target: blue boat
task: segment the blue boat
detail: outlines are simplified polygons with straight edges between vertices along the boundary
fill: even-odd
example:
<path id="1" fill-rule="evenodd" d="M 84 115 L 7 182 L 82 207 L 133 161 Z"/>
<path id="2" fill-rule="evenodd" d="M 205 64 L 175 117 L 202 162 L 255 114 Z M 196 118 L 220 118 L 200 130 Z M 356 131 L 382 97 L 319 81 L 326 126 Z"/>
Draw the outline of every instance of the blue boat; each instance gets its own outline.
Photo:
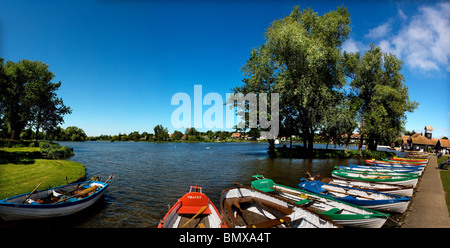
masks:
<path id="1" fill-rule="evenodd" d="M 301 178 L 301 183 L 297 186 L 301 189 L 309 191 L 313 193 L 324 195 L 328 196 L 341 201 L 371 209 L 379 211 L 395 212 L 402 213 L 407 209 L 409 203 L 410 197 L 404 197 L 396 195 L 379 192 L 371 190 L 360 189 L 344 186 L 325 183 L 318 180 L 314 181 L 307 181 Z"/>

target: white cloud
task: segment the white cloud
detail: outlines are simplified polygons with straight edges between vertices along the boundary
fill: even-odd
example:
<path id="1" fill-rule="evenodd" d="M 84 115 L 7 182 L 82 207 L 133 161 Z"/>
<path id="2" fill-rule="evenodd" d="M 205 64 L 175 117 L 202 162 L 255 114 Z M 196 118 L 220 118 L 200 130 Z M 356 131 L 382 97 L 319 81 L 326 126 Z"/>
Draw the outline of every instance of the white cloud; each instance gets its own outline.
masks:
<path id="1" fill-rule="evenodd" d="M 450 2 L 440 3 L 433 7 L 427 6 L 419 8 L 419 13 L 408 20 L 400 29 L 397 34 L 380 41 L 379 46 L 385 51 L 391 52 L 405 61 L 405 63 L 413 69 L 420 69 L 426 71 L 438 71 L 442 68 L 450 72 L 450 36 L 449 32 L 450 28 Z M 374 29 L 370 30 L 366 37 L 376 38 L 378 33 L 380 34 L 388 28 L 380 28 L 384 25 L 382 25 Z M 406 15 L 399 9 L 400 18 L 406 20 Z"/>
<path id="2" fill-rule="evenodd" d="M 391 25 L 390 21 L 387 22 L 375 28 L 369 30 L 369 33 L 364 36 L 371 39 L 376 39 L 384 37 L 390 32 L 392 28 Z"/>
<path id="3" fill-rule="evenodd" d="M 365 45 L 361 42 L 360 41 L 356 41 L 352 38 L 348 38 L 342 45 L 342 49 L 345 51 L 350 52 L 362 52 L 368 50 L 368 47 L 370 46 Z"/>

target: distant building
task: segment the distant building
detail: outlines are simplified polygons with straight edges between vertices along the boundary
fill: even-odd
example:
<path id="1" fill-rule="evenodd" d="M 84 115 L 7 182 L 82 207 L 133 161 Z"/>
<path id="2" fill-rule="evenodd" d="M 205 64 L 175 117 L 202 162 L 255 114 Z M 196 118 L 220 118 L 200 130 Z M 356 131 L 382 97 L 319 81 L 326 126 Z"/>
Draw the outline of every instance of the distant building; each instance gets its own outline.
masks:
<path id="1" fill-rule="evenodd" d="M 402 135 L 402 148 L 405 150 L 418 151 L 422 151 L 427 152 L 430 148 L 435 147 L 437 148 L 437 145 L 447 144 L 447 142 L 441 142 L 442 139 L 440 139 L 432 138 L 432 135 L 433 127 L 429 126 L 425 126 L 424 131 L 425 136 L 421 133 L 415 134 L 410 136 L 406 135 Z"/>
<path id="2" fill-rule="evenodd" d="M 236 138 L 236 139 L 241 137 L 241 133 L 235 132 L 237 133 L 232 133 L 231 138 Z"/>

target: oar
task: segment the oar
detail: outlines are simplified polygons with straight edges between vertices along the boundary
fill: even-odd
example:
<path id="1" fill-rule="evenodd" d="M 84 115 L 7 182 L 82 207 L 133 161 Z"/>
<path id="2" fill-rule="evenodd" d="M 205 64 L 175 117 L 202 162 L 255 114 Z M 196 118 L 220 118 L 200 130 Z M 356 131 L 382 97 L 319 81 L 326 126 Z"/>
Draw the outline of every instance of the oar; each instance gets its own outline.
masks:
<path id="1" fill-rule="evenodd" d="M 238 204 L 237 200 L 233 200 L 233 205 L 235 205 L 240 211 L 243 217 L 247 223 L 249 225 L 253 227 L 254 226 L 250 220 L 248 219 L 246 215 L 241 208 L 239 202 Z"/>
<path id="2" fill-rule="evenodd" d="M 46 176 L 41 182 L 41 183 L 38 184 L 34 189 L 25 199 L 22 204 L 25 204 L 26 202 L 31 196 L 40 186 L 47 178 Z"/>
<path id="3" fill-rule="evenodd" d="M 189 221 L 184 224 L 181 228 L 184 228 L 186 226 L 194 219 L 200 214 L 204 212 L 208 207 L 209 206 L 203 206 Z"/>
<path id="4" fill-rule="evenodd" d="M 344 194 L 352 196 L 359 197 L 371 200 L 375 200 L 376 199 L 372 198 L 364 196 L 353 194 L 352 194 L 345 192 L 336 191 L 328 189 L 326 189 L 326 191 L 338 193 Z"/>

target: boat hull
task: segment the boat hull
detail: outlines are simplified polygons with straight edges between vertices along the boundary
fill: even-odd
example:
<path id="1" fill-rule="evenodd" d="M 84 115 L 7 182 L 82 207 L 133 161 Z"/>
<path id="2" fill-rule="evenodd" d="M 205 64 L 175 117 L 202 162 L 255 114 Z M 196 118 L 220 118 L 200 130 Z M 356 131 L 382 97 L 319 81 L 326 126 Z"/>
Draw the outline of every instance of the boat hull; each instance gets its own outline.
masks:
<path id="1" fill-rule="evenodd" d="M 103 187 L 91 195 L 80 200 L 75 200 L 52 204 L 23 204 L 18 202 L 25 198 L 27 194 L 20 195 L 15 197 L 5 199 L 0 202 L 0 216 L 4 221 L 33 219 L 44 219 L 56 217 L 61 217 L 71 215 L 81 211 L 89 207 L 101 199 L 105 192 L 108 185 L 101 182 L 93 181 L 92 183 L 102 184 Z M 36 193 L 46 194 L 46 191 L 62 188 L 66 186 L 54 188 L 37 192 Z M 81 183 L 73 184 L 74 185 L 78 185 Z"/>

